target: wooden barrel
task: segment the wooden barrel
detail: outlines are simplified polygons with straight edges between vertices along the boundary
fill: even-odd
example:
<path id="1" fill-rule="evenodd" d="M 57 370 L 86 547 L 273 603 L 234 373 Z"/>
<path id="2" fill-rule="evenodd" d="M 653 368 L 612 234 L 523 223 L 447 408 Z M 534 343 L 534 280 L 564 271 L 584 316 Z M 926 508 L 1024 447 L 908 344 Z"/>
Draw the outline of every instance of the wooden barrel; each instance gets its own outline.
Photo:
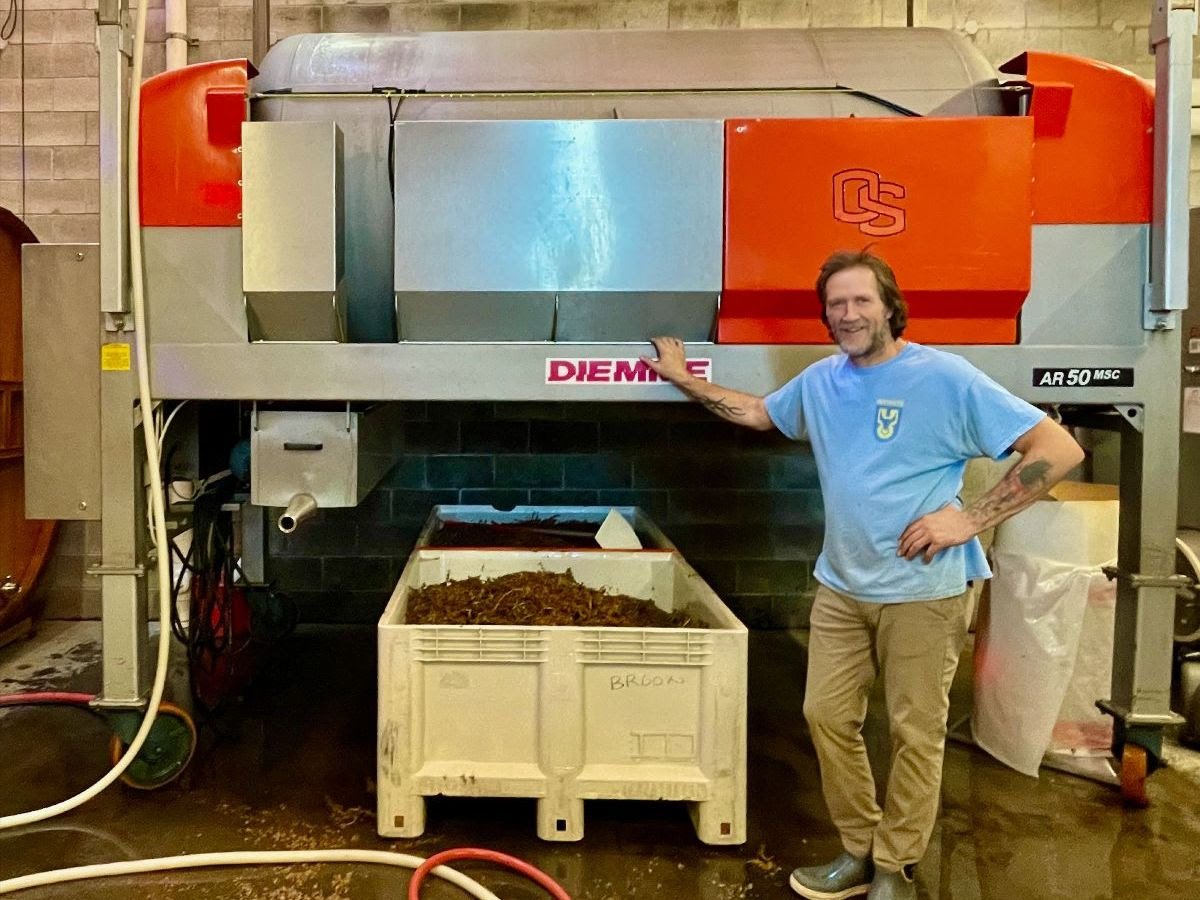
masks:
<path id="1" fill-rule="evenodd" d="M 0 207 L 0 645 L 31 632 L 34 620 L 41 608 L 36 599 L 36 588 L 58 527 L 55 521 L 27 520 L 24 513 L 25 503 L 23 454 L 23 365 L 21 315 L 21 244 L 36 242 L 36 237 L 24 223 L 9 211 Z"/>

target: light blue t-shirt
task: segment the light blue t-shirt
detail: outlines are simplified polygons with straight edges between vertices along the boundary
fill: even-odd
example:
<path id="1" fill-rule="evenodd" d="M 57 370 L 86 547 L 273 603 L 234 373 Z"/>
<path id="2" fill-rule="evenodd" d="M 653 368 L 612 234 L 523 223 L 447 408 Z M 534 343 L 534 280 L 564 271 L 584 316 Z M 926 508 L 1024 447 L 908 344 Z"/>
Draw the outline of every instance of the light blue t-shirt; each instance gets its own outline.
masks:
<path id="1" fill-rule="evenodd" d="M 825 544 L 813 572 L 821 584 L 862 601 L 893 602 L 943 598 L 963 593 L 969 580 L 991 576 L 978 539 L 942 551 L 927 565 L 920 556 L 908 561 L 896 555 L 901 533 L 915 519 L 958 501 L 966 460 L 980 455 L 1000 459 L 1008 453 L 1014 441 L 1045 417 L 1038 409 L 1011 394 L 960 357 L 910 342 L 895 357 L 875 366 L 856 368 L 844 354 L 823 359 L 765 398 L 767 414 L 782 433 L 793 439 L 812 442 L 825 506 Z"/>

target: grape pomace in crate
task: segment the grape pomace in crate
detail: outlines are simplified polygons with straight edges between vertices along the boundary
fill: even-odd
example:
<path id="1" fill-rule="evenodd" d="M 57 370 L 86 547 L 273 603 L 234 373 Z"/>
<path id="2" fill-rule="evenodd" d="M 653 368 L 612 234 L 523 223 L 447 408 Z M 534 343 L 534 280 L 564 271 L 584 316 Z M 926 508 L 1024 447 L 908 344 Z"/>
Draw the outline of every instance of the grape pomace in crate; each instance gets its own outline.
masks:
<path id="1" fill-rule="evenodd" d="M 707 844 L 739 844 L 745 841 L 747 629 L 677 552 L 465 550 L 419 548 L 412 554 L 379 624 L 378 831 L 384 837 L 415 837 L 424 833 L 426 796 L 536 797 L 538 837 L 561 841 L 582 839 L 585 799 L 687 800 L 698 837 Z M 516 572 L 568 573 L 585 586 L 648 600 L 666 612 L 684 610 L 707 627 L 653 627 L 405 625 L 409 594 L 425 586 L 474 577 L 493 579 Z"/>

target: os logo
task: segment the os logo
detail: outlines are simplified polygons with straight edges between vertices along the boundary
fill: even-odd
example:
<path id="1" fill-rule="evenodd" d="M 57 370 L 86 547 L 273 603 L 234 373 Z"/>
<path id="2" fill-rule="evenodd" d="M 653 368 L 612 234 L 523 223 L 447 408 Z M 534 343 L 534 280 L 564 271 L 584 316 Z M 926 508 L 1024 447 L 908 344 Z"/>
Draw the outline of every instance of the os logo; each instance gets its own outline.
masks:
<path id="1" fill-rule="evenodd" d="M 846 169 L 836 173 L 833 178 L 833 212 L 836 220 L 858 225 L 859 231 L 870 236 L 883 237 L 894 235 L 904 231 L 906 226 L 905 209 L 885 200 L 902 200 L 906 195 L 905 188 L 900 184 L 884 181 L 877 172 L 867 169 Z"/>

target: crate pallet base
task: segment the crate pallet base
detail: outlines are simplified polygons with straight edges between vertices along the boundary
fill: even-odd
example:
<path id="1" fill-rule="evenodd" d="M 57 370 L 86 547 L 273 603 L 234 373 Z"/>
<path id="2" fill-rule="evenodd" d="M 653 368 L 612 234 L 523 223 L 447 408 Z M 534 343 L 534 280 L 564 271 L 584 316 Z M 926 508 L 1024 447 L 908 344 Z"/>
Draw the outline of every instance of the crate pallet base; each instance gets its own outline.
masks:
<path id="1" fill-rule="evenodd" d="M 703 843 L 713 845 L 737 845 L 745 842 L 745 799 L 737 796 L 737 787 L 730 778 L 727 784 L 717 786 L 713 793 L 729 795 L 724 799 L 713 799 L 687 802 L 689 814 L 698 837 Z M 502 793 L 498 788 L 469 793 L 445 792 L 447 796 L 513 797 L 520 798 L 536 797 L 537 837 L 549 841 L 577 841 L 583 839 L 585 799 L 571 794 L 543 796 L 527 793 Z M 415 838 L 423 835 L 426 827 L 426 798 L 437 794 L 402 794 L 393 790 L 379 804 L 379 835 L 390 838 Z M 606 800 L 673 801 L 680 790 L 667 790 L 660 796 L 649 796 L 645 785 L 638 785 L 637 797 L 612 792 L 591 794 L 587 799 Z"/>

